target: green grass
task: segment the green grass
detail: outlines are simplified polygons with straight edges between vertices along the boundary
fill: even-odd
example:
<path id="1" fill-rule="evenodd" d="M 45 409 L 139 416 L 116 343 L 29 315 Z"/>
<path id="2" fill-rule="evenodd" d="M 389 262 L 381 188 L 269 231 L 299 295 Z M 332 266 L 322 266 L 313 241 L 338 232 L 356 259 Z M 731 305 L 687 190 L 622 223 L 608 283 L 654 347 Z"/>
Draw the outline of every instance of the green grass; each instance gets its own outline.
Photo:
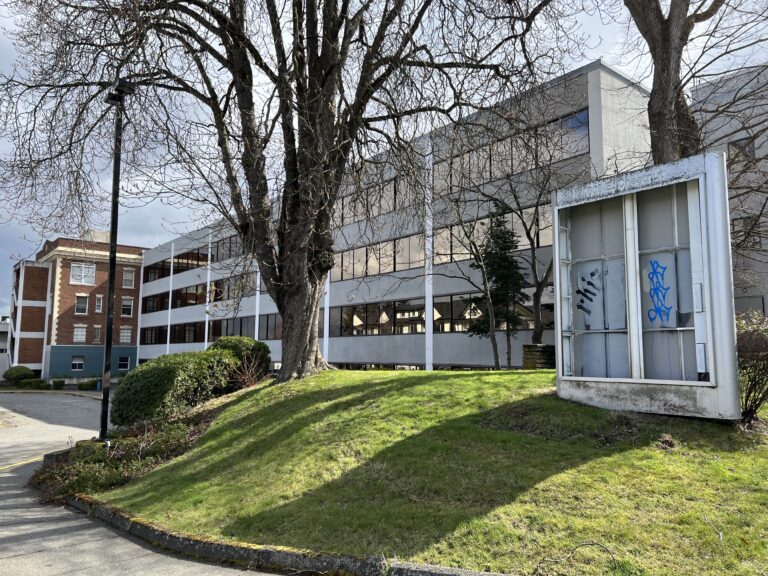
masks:
<path id="1" fill-rule="evenodd" d="M 742 431 L 732 426 L 689 419 L 618 414 L 561 400 L 554 395 L 552 372 L 327 372 L 305 381 L 254 389 L 231 402 L 192 451 L 127 486 L 98 496 L 116 506 L 175 531 L 215 538 L 355 555 L 395 557 L 414 561 L 519 574 L 583 574 L 768 574 L 768 441 L 764 434 Z"/>

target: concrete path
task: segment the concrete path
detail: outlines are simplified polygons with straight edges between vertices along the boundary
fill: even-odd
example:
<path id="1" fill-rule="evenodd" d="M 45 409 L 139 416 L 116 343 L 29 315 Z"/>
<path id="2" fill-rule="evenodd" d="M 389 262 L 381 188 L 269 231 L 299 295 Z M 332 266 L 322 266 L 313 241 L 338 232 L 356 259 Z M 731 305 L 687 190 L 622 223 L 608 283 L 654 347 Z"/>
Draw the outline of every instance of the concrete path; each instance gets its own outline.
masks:
<path id="1" fill-rule="evenodd" d="M 25 486 L 44 453 L 65 448 L 74 442 L 98 435 L 100 403 L 90 398 L 56 394 L 0 394 L 0 575 L 17 576 L 51 576 L 58 575 L 99 576 L 183 576 L 211 576 L 259 573 L 201 563 L 163 553 L 150 546 L 111 529 L 81 514 L 60 506 L 42 505 L 37 500 L 37 492 Z"/>

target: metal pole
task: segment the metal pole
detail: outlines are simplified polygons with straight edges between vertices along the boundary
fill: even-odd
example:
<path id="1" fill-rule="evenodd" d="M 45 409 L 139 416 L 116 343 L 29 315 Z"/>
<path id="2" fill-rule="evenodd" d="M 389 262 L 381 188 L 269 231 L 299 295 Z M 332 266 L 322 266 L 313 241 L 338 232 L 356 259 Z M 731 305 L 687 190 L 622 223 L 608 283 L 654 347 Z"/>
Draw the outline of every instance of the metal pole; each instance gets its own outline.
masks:
<path id="1" fill-rule="evenodd" d="M 123 97 L 121 93 L 116 102 L 115 132 L 111 208 L 109 267 L 107 290 L 106 328 L 104 358 L 104 368 L 102 382 L 102 395 L 100 433 L 100 439 L 106 440 L 107 436 L 111 376 L 111 358 L 113 338 L 114 300 L 116 265 L 120 174 L 121 164 Z"/>

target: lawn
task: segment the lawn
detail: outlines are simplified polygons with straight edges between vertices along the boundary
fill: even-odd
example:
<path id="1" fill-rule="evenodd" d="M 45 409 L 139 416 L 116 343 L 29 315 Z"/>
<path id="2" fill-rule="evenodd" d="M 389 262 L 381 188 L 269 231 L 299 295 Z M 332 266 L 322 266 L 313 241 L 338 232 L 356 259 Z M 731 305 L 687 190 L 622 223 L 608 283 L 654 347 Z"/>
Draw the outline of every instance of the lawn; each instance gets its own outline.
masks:
<path id="1" fill-rule="evenodd" d="M 553 372 L 355 372 L 333 371 L 300 382 L 262 386 L 238 397 L 223 411 L 193 450 L 133 483 L 98 496 L 113 505 L 175 531 L 220 539 L 364 556 L 377 556 L 513 574 L 730 574 L 768 574 L 768 437 L 715 422 L 614 413 L 561 400 L 554 395 Z"/>

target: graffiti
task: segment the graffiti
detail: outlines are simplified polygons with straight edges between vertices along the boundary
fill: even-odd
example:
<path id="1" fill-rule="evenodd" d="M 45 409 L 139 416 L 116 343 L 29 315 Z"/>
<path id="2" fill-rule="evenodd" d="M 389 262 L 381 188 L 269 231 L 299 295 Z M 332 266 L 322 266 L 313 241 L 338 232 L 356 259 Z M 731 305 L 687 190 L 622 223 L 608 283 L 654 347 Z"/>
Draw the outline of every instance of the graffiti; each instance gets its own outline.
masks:
<path id="1" fill-rule="evenodd" d="M 647 310 L 647 315 L 650 322 L 654 323 L 657 319 L 661 322 L 669 321 L 672 307 L 666 305 L 666 298 L 671 286 L 664 286 L 667 266 L 662 266 L 658 260 L 650 260 L 651 271 L 647 274 L 650 281 L 649 296 L 652 302 L 652 307 Z"/>
<path id="2" fill-rule="evenodd" d="M 584 312 L 586 315 L 591 316 L 592 312 L 592 305 L 599 294 L 601 290 L 601 277 L 598 267 L 590 272 L 588 276 L 580 275 L 578 282 L 578 288 L 575 293 L 580 297 L 577 304 L 576 308 Z"/>

